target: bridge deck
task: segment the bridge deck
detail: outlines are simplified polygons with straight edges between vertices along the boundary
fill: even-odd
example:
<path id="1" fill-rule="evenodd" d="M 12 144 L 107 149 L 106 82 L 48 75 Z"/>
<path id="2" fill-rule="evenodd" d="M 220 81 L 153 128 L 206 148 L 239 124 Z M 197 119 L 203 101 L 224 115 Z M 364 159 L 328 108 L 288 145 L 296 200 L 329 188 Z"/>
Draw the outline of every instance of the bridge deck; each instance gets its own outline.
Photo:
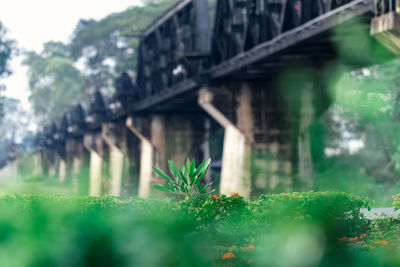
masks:
<path id="1" fill-rule="evenodd" d="M 206 81 L 217 81 L 221 79 L 233 79 L 234 74 L 236 78 L 240 72 L 242 75 L 249 74 L 251 78 L 264 77 L 273 74 L 268 66 L 275 68 L 286 61 L 291 62 L 298 56 L 303 56 L 289 53 L 289 49 L 300 51 L 300 47 L 311 40 L 316 41 L 312 49 L 316 50 L 323 47 L 317 43 L 322 41 L 329 51 L 325 51 L 325 56 L 329 59 L 334 59 L 336 52 L 329 47 L 332 38 L 331 31 L 339 25 L 359 17 L 363 17 L 369 19 L 372 17 L 374 9 L 374 0 L 356 0 L 322 15 L 300 26 L 286 32 L 269 41 L 265 42 L 222 63 L 202 73 L 201 77 L 207 77 Z M 182 82 L 148 97 L 136 104 L 132 111 L 137 112 L 143 111 L 156 106 L 170 99 L 199 88 L 204 85 L 200 82 L 193 79 L 187 79 Z M 308 50 L 306 54 L 310 54 Z"/>

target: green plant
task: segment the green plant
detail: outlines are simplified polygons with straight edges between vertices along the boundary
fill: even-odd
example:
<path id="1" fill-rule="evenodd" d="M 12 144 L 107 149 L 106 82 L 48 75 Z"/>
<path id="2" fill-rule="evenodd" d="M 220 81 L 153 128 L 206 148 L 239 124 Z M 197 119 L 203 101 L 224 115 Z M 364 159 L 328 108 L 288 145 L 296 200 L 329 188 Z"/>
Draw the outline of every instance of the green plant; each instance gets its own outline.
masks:
<path id="1" fill-rule="evenodd" d="M 168 160 L 170 172 L 174 176 L 172 178 L 157 168 L 153 167 L 153 169 L 158 175 L 167 180 L 168 184 L 161 184 L 153 186 L 158 190 L 165 192 L 180 192 L 186 194 L 187 197 L 192 200 L 198 196 L 203 193 L 212 193 L 214 189 L 209 192 L 206 191 L 212 184 L 212 182 L 206 185 L 201 182 L 209 167 L 211 160 L 209 158 L 206 162 L 204 159 L 196 169 L 196 163 L 194 159 L 190 162 L 188 158 L 184 167 L 182 163 L 179 163 L 180 168 L 177 167 L 173 160 Z"/>
<path id="2" fill-rule="evenodd" d="M 392 206 L 394 210 L 395 211 L 400 210 L 400 194 L 395 195 L 393 197 L 393 201 Z"/>

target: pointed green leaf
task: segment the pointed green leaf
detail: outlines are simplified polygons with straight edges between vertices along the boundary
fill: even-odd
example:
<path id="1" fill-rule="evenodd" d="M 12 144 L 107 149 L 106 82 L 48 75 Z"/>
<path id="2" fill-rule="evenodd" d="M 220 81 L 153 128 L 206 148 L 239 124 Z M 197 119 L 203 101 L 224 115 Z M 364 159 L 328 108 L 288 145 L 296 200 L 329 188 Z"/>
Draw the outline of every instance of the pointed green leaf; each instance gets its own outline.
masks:
<path id="1" fill-rule="evenodd" d="M 211 183 L 201 189 L 200 188 L 200 192 L 206 191 L 212 184 L 212 181 Z"/>
<path id="2" fill-rule="evenodd" d="M 169 160 L 168 162 L 170 171 L 174 177 L 175 179 L 176 182 L 179 175 L 179 170 L 173 160 Z"/>
<path id="3" fill-rule="evenodd" d="M 208 169 L 209 165 L 210 165 L 211 159 L 206 160 L 208 161 L 202 160 L 204 161 L 200 164 L 195 173 L 196 177 L 198 175 L 205 170 Z"/>
<path id="4" fill-rule="evenodd" d="M 182 181 L 185 186 L 186 184 L 187 186 L 188 182 L 186 178 L 186 176 L 183 172 L 179 172 L 179 176 L 181 181 Z"/>
<path id="5" fill-rule="evenodd" d="M 154 167 L 151 168 L 160 176 L 168 181 L 172 181 L 172 179 L 166 174 L 160 170 Z"/>
<path id="6" fill-rule="evenodd" d="M 196 168 L 195 167 L 195 163 L 196 165 L 195 159 L 193 159 L 190 166 L 190 174 L 188 175 L 193 176 L 194 175 Z"/>
<path id="7" fill-rule="evenodd" d="M 153 187 L 158 190 L 164 192 L 168 192 L 172 190 L 168 187 L 164 185 L 154 185 Z"/>
<path id="8" fill-rule="evenodd" d="M 190 172 L 190 162 L 189 158 L 187 158 L 186 163 L 186 169 L 189 174 Z"/>
<path id="9" fill-rule="evenodd" d="M 208 170 L 208 165 L 207 167 L 196 180 L 195 183 L 195 184 L 199 184 L 202 179 L 207 172 Z"/>
<path id="10" fill-rule="evenodd" d="M 182 163 L 179 162 L 179 165 L 182 173 L 185 175 L 185 171 L 186 173 L 185 168 Z"/>

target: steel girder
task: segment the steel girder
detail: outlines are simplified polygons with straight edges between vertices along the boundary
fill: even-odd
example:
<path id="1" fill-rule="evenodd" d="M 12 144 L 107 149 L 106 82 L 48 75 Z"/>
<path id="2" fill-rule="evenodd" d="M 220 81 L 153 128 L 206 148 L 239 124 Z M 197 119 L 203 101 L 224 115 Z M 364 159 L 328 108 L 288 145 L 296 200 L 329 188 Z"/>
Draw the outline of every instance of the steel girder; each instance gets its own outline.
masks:
<path id="1" fill-rule="evenodd" d="M 193 78 L 199 73 L 203 72 L 207 57 L 210 51 L 210 39 L 211 33 L 207 2 L 206 0 L 184 0 L 160 18 L 144 32 L 139 48 L 139 59 L 137 76 L 137 85 L 139 89 L 139 98 L 142 100 L 157 94 L 168 89 L 185 80 Z"/>

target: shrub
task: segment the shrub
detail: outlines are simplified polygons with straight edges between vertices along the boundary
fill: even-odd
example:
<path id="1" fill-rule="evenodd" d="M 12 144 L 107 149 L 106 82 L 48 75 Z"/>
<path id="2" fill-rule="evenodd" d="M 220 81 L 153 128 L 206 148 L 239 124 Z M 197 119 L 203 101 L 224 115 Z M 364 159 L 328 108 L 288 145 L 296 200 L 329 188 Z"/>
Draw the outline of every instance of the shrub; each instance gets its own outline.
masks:
<path id="1" fill-rule="evenodd" d="M 196 199 L 200 194 L 209 193 L 213 192 L 215 190 L 211 190 L 211 192 L 207 192 L 207 188 L 208 190 L 212 184 L 212 182 L 207 185 L 202 185 L 202 180 L 208 169 L 211 161 L 210 159 L 206 161 L 204 159 L 201 164 L 196 168 L 196 163 L 194 159 L 190 162 L 188 158 L 186 161 L 186 167 L 179 162 L 180 170 L 172 160 L 168 161 L 170 171 L 173 176 L 173 179 L 160 170 L 154 167 L 153 166 L 153 170 L 159 175 L 167 181 L 167 183 L 153 186 L 158 190 L 165 192 L 180 192 L 185 194 L 191 200 Z"/>
<path id="2" fill-rule="evenodd" d="M 347 194 L 331 192 L 318 193 L 314 192 L 305 193 L 275 194 L 265 195 L 254 201 L 247 201 L 237 195 L 200 195 L 195 203 L 189 199 L 179 202 L 169 199 L 161 200 L 145 200 L 133 198 L 123 201 L 115 197 L 76 197 L 0 195 L 0 261 L 2 266 L 175 266 L 266 266 L 293 265 L 312 266 L 316 265 L 333 266 L 360 260 L 358 252 L 348 253 L 349 249 L 342 250 L 344 243 L 338 244 L 337 239 L 345 235 L 351 237 L 359 235 L 359 230 L 352 224 L 366 225 L 359 213 L 359 208 L 367 205 L 366 200 Z M 365 232 L 372 238 L 372 227 Z M 346 227 L 335 227 L 342 224 Z"/>

